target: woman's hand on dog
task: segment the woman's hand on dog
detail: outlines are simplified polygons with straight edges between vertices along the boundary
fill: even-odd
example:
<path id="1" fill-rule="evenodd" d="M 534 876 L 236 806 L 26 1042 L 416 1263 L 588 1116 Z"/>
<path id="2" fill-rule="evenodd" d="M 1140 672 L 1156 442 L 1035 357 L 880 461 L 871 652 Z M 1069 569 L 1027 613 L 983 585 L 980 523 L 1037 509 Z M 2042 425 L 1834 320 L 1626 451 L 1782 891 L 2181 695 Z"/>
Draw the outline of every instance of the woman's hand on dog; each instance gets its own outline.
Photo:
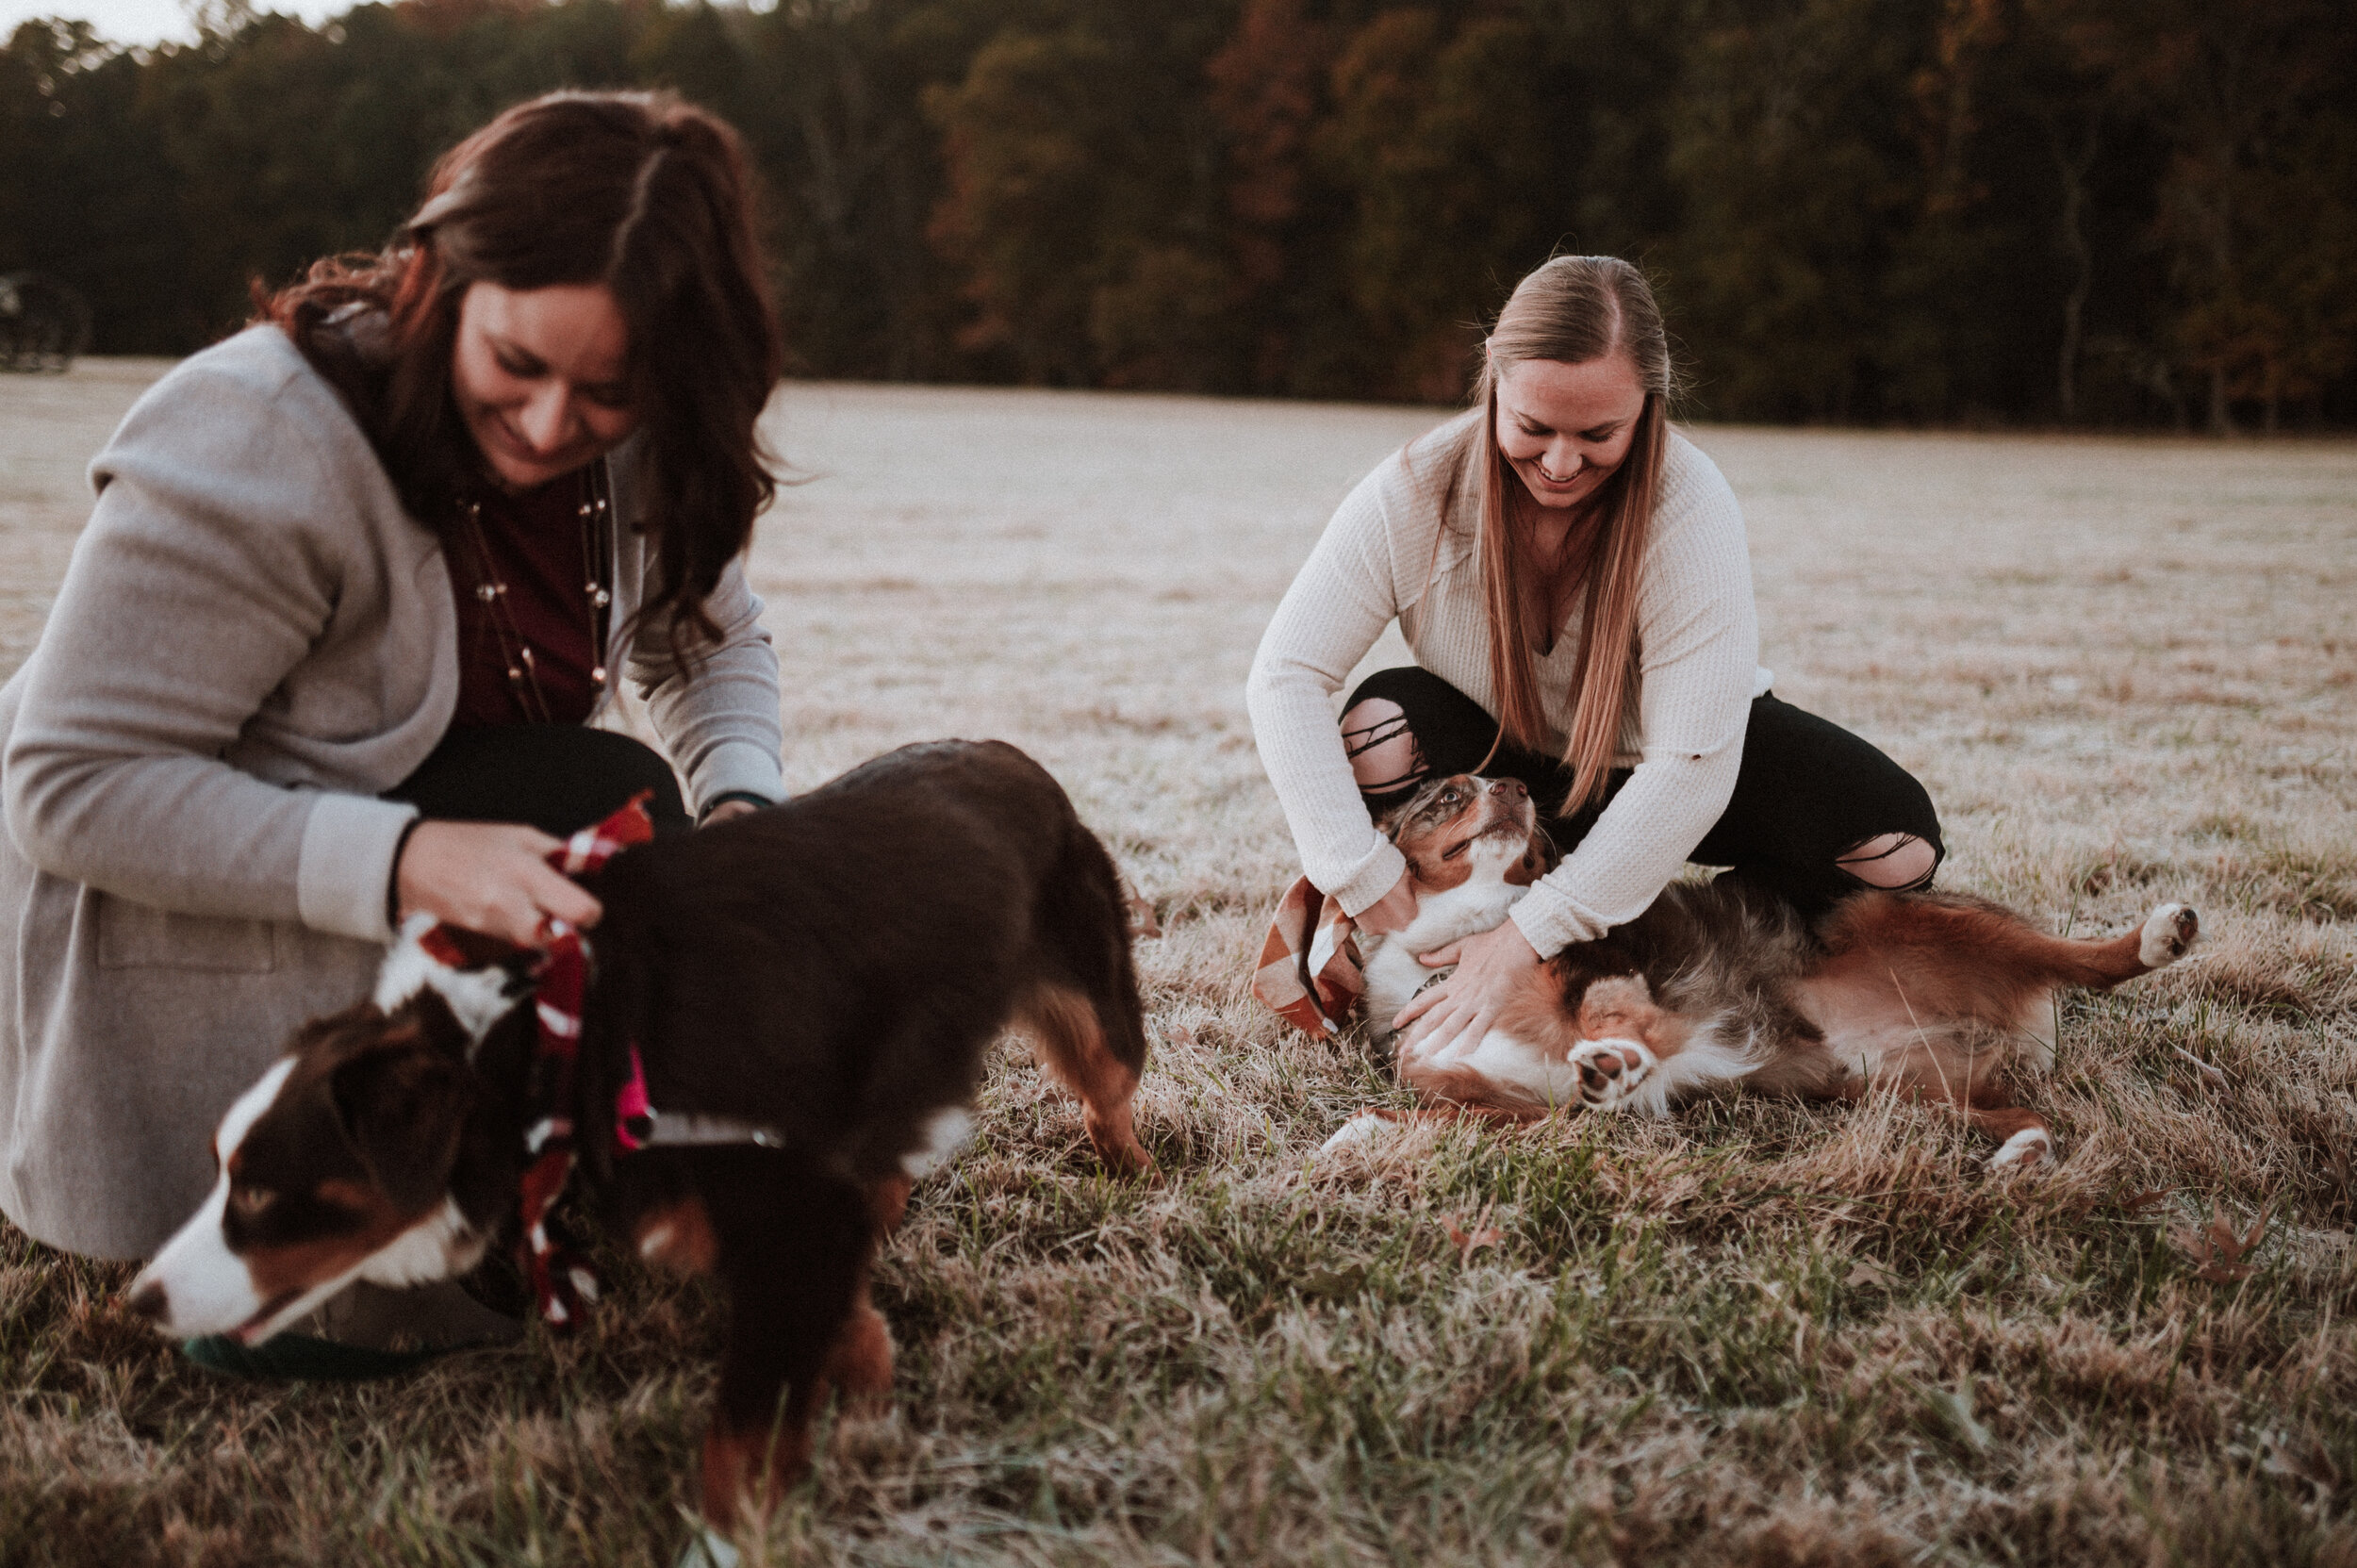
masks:
<path id="1" fill-rule="evenodd" d="M 426 912 L 451 924 L 529 948 L 544 941 L 548 921 L 560 920 L 579 929 L 595 925 L 602 912 L 598 900 L 547 863 L 547 855 L 562 847 L 562 841 L 524 824 L 426 820 L 411 831 L 402 850 L 395 878 L 400 915 Z"/>
<path id="2" fill-rule="evenodd" d="M 1510 918 L 1492 930 L 1421 955 L 1420 962 L 1428 966 L 1458 966 L 1452 976 L 1418 994 L 1396 1016 L 1393 1028 L 1407 1031 L 1403 1046 L 1435 1037 L 1452 1043 L 1468 1036 L 1476 1043 L 1493 1026 L 1506 1003 L 1542 961 Z"/>

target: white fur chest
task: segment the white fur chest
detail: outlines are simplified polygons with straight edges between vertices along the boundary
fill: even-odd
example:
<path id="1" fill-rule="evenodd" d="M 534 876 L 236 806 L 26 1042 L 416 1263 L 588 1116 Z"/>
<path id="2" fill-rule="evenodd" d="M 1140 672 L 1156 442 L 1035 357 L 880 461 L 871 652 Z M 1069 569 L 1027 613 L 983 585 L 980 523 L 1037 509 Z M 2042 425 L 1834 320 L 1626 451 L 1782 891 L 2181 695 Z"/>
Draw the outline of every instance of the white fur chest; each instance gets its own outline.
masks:
<path id="1" fill-rule="evenodd" d="M 1419 895 L 1417 915 L 1408 927 L 1394 933 L 1360 933 L 1366 986 L 1364 1011 L 1372 1033 L 1378 1040 L 1392 1035 L 1391 1020 L 1427 982 L 1451 971 L 1422 965 L 1419 956 L 1499 926 L 1528 888 L 1503 881 L 1511 859 L 1497 867 L 1476 866 L 1471 878 L 1455 888 Z"/>

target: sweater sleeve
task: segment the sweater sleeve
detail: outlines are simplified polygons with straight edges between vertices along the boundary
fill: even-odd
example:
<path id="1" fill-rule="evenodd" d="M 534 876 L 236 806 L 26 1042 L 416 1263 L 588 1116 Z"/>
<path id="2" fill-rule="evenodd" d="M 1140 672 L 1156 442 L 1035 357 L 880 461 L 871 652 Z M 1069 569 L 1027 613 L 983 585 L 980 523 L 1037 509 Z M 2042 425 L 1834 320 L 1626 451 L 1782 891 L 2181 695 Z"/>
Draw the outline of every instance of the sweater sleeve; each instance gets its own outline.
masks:
<path id="1" fill-rule="evenodd" d="M 1375 827 L 1359 791 L 1331 704 L 1336 691 L 1399 611 L 1387 503 L 1392 471 L 1402 460 L 1396 455 L 1362 480 L 1339 508 L 1281 601 L 1260 643 L 1247 682 L 1246 700 L 1258 749 L 1284 811 L 1308 879 L 1354 915 L 1383 897 L 1404 873 L 1405 858 Z"/>
<path id="2" fill-rule="evenodd" d="M 343 563 L 329 524 L 360 503 L 301 418 L 289 418 L 265 384 L 192 363 L 140 402 L 92 468 L 101 491 L 32 660 L 0 770 L 8 828 L 28 860 L 47 872 L 154 906 L 195 915 L 303 922 L 322 931 L 371 940 L 387 939 L 385 894 L 399 836 L 415 808 L 361 795 L 284 787 L 230 766 L 223 754 L 327 628 L 342 589 Z"/>
<path id="3" fill-rule="evenodd" d="M 1574 852 L 1515 906 L 1510 916 L 1542 959 L 1575 942 L 1593 940 L 1644 912 L 1722 814 L 1736 785 L 1757 668 L 1758 630 L 1740 507 L 1709 459 L 1677 438 L 1640 595 L 1641 757 L 1629 779 Z"/>
<path id="4" fill-rule="evenodd" d="M 700 814 L 722 796 L 741 792 L 775 801 L 783 799 L 782 705 L 778 660 L 769 635 L 760 622 L 764 602 L 750 590 L 740 560 L 726 568 L 702 608 L 720 630 L 719 643 L 700 648 L 685 669 L 670 652 L 668 619 L 650 616 L 638 631 L 631 650 L 631 671 L 669 755 L 687 778 L 692 806 Z"/>

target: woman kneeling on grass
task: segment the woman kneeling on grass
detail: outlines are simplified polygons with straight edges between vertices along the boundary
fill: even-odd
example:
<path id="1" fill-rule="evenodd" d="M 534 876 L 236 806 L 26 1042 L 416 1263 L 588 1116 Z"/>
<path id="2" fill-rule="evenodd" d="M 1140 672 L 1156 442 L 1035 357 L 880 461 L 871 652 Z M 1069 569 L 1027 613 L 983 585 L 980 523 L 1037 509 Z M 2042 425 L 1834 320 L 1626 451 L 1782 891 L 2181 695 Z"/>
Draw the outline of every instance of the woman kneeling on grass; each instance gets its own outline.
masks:
<path id="1" fill-rule="evenodd" d="M 36 652 L 0 693 L 0 905 L 16 918 L 0 981 L 0 1210 L 44 1243 L 109 1258 L 144 1257 L 195 1209 L 214 1180 L 207 1138 L 301 1022 L 365 998 L 394 925 L 414 911 L 526 944 L 552 919 L 591 925 L 598 904 L 541 856 L 648 786 L 661 824 L 689 825 L 669 763 L 628 736 L 587 726 L 612 708 L 611 670 L 628 670 L 706 821 L 783 795 L 778 665 L 737 561 L 773 488 L 754 427 L 781 365 L 735 136 L 703 111 L 656 94 L 554 94 L 509 110 L 441 160 L 423 206 L 381 257 L 324 262 L 265 304 L 264 321 L 179 366 L 140 398 L 91 469 L 99 497 Z M 449 1287 L 390 1294 L 361 1285 L 322 1310 L 314 1338 L 286 1336 L 252 1352 L 202 1341 L 190 1352 L 246 1371 L 366 1372 L 397 1364 L 369 1352 L 396 1337 L 447 1345 L 518 1329 Z"/>
<path id="2" fill-rule="evenodd" d="M 1672 372 L 1662 319 L 1641 273 L 1619 258 L 1561 256 L 1517 286 L 1489 338 L 1475 405 L 1378 466 L 1344 501 L 1289 589 L 1260 644 L 1246 692 L 1257 740 L 1311 883 L 1369 931 L 1401 930 L 1416 909 L 1403 857 L 1374 824 L 1429 778 L 1479 771 L 1526 784 L 1564 860 L 1514 907 L 1505 925 L 1426 957 L 1459 967 L 1401 1012 L 1414 1038 L 1484 1033 L 1523 973 L 1573 943 L 1592 940 L 1640 914 L 1688 860 L 1732 868 L 1815 914 L 1850 890 L 1926 886 L 1943 852 L 1936 813 L 1920 784 L 1870 743 L 1773 697 L 1762 668 L 1746 541 L 1739 504 L 1712 462 L 1667 423 Z M 1345 677 L 1395 618 L 1417 663 L 1371 674 L 1347 700 L 1337 731 L 1331 702 Z"/>

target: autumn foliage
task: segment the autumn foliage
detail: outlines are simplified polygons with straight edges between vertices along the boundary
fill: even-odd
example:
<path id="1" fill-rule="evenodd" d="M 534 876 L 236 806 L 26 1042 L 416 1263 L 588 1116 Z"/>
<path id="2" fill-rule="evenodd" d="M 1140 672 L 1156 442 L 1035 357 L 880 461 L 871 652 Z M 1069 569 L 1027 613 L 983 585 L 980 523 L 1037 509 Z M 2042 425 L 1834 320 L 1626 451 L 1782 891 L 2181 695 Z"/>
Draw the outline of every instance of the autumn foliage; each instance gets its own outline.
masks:
<path id="1" fill-rule="evenodd" d="M 219 0 L 197 44 L 127 53 L 74 23 L 26 24 L 0 52 L 0 272 L 39 269 L 91 297 L 102 351 L 184 352 L 239 321 L 251 277 L 282 278 L 319 253 L 380 244 L 411 204 L 431 157 L 507 101 L 556 85 L 668 84 L 743 126 L 766 175 L 780 292 L 804 373 L 1335 397 L 1455 399 L 1482 320 L 1519 273 L 1559 248 L 1640 258 L 1667 302 L 1701 413 L 1770 421 L 2277 427 L 2357 421 L 2357 14 L 2333 0 L 1706 0 L 1386 4 L 1374 0 L 786 0 L 763 12 L 648 0 L 409 0 L 357 8 L 319 30 Z"/>

